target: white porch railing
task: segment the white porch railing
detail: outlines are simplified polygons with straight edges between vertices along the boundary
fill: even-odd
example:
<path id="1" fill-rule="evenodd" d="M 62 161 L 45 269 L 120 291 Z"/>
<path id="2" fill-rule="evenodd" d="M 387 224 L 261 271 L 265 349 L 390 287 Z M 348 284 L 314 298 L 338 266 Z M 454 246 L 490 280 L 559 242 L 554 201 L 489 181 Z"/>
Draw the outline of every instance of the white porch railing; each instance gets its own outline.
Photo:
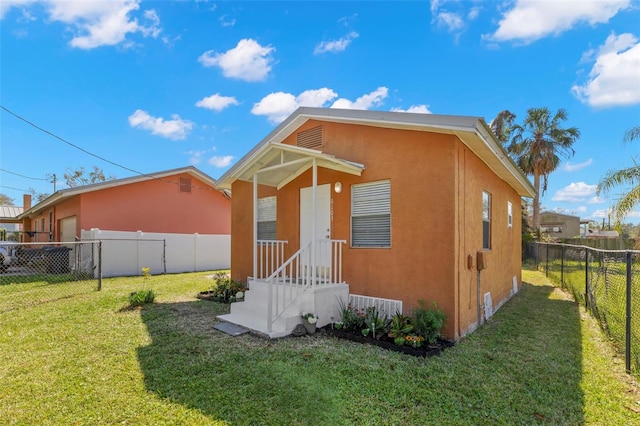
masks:
<path id="1" fill-rule="evenodd" d="M 265 279 L 271 276 L 279 266 L 280 267 L 285 260 L 284 253 L 285 246 L 289 242 L 285 240 L 257 240 L 257 249 L 256 270 L 254 274 L 254 278 L 259 279 Z"/>
<path id="2" fill-rule="evenodd" d="M 347 242 L 343 240 L 334 240 L 322 239 L 313 244 L 309 242 L 275 270 L 266 280 L 268 287 L 267 329 L 270 332 L 274 323 L 285 311 L 305 290 L 342 282 L 342 245 Z"/>

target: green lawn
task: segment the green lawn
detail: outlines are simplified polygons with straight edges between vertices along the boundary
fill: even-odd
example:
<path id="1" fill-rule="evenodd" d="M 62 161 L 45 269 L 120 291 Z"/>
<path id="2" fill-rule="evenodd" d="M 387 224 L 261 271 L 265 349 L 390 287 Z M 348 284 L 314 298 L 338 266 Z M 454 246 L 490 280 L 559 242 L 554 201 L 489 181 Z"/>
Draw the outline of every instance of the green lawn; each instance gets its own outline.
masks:
<path id="1" fill-rule="evenodd" d="M 600 321 L 601 325 L 612 339 L 620 354 L 624 354 L 625 350 L 626 328 L 626 264 L 619 259 L 600 263 L 598 260 L 593 261 L 589 270 L 590 296 L 592 312 Z M 549 263 L 548 275 L 550 280 L 559 286 L 564 281 L 564 286 L 583 307 L 585 304 L 585 262 L 569 261 L 565 260 L 563 268 L 560 259 Z M 640 268 L 637 262 L 632 265 L 632 283 L 631 302 L 632 306 L 631 327 L 631 359 L 632 369 L 640 375 Z M 540 267 L 544 269 L 544 263 Z"/>
<path id="2" fill-rule="evenodd" d="M 637 383 L 623 373 L 624 365 L 603 337 L 597 324 L 561 291 L 551 286 L 539 272 L 523 271 L 523 279 L 529 283 L 482 328 L 438 357 L 421 359 L 322 336 L 269 341 L 249 335 L 233 338 L 212 329 L 214 315 L 228 311 L 226 305 L 195 299 L 196 294 L 210 285 L 203 273 L 103 280 L 103 290 L 29 307 L 0 312 L 0 424 L 41 425 L 78 424 L 177 425 L 244 424 L 301 425 L 379 424 L 384 425 L 518 425 L 640 424 L 640 392 Z M 151 287 L 157 295 L 155 304 L 134 310 L 124 309 L 130 292 Z"/>

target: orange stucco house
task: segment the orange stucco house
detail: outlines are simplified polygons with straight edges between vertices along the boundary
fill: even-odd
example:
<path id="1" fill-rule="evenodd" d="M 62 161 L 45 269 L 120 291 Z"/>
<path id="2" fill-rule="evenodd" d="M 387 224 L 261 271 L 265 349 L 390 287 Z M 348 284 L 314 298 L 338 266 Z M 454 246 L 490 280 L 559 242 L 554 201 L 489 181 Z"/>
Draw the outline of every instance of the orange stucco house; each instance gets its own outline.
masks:
<path id="1" fill-rule="evenodd" d="M 218 180 L 218 188 L 232 190 L 231 266 L 233 278 L 250 285 L 244 302 L 233 303 L 230 314 L 220 317 L 273 337 L 287 335 L 300 321 L 300 312 L 309 311 L 319 314 L 319 326 L 339 320 L 339 303 L 366 303 L 383 306 L 389 316 L 399 310 L 409 314 L 420 299 L 438 304 L 447 314 L 444 336 L 455 340 L 472 331 L 521 287 L 521 197 L 533 197 L 536 191 L 501 146 L 482 118 L 394 112 L 345 110 L 302 107 L 292 114 Z"/>
<path id="2" fill-rule="evenodd" d="M 215 180 L 193 166 L 59 190 L 33 207 L 25 204 L 23 213 L 18 216 L 23 225 L 23 242 L 69 242 L 80 236 L 80 231 L 95 228 L 106 230 L 170 233 L 230 234 L 230 216 L 231 202 L 228 192 L 217 189 Z"/>

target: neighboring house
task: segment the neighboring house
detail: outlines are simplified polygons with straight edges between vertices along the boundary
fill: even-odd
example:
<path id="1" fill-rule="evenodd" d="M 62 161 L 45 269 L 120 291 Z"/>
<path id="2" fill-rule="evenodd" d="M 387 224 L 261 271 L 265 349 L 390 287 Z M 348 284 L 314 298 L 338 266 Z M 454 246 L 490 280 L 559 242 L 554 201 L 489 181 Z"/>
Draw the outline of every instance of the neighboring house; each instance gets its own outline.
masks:
<path id="1" fill-rule="evenodd" d="M 117 231 L 140 231 L 157 233 L 210 234 L 230 234 L 230 197 L 228 193 L 217 189 L 215 180 L 193 166 L 59 190 L 35 206 L 25 205 L 23 213 L 18 216 L 23 225 L 23 242 L 71 242 L 81 235 L 81 230 L 99 229 Z"/>
<path id="2" fill-rule="evenodd" d="M 547 211 L 540 213 L 540 229 L 541 233 L 554 238 L 571 238 L 578 237 L 582 234 L 580 228 L 581 222 L 580 218 L 576 216 Z"/>
<path id="3" fill-rule="evenodd" d="M 219 317 L 273 337 L 290 334 L 305 310 L 319 314 L 319 327 L 340 319 L 340 303 L 375 304 L 392 316 L 397 309 L 408 315 L 421 299 L 436 303 L 448 315 L 443 335 L 454 340 L 472 331 L 519 288 L 521 277 L 521 197 L 533 197 L 536 191 L 502 147 L 482 118 L 393 112 L 327 109 L 300 107 L 218 180 L 219 188 L 233 191 L 231 277 L 249 285 L 245 301 L 232 304 L 230 314 Z"/>
<path id="4" fill-rule="evenodd" d="M 11 205 L 0 205 L 0 240 L 12 239 L 16 238 L 16 233 L 21 232 L 21 223 L 17 218 L 23 211 L 22 207 Z"/>

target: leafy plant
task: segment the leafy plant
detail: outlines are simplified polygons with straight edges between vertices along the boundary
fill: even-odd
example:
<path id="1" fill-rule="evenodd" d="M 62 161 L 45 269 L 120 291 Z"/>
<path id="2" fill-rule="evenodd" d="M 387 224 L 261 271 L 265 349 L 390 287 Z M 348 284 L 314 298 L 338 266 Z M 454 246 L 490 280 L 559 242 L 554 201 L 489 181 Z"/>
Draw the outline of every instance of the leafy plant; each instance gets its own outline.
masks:
<path id="1" fill-rule="evenodd" d="M 310 324 L 315 324 L 317 321 L 319 317 L 312 313 L 306 312 L 302 314 L 301 313 L 301 318 L 306 321 Z"/>
<path id="2" fill-rule="evenodd" d="M 413 310 L 413 321 L 415 333 L 423 337 L 429 343 L 435 343 L 438 337 L 440 337 L 442 328 L 446 319 L 446 314 L 442 310 L 438 308 L 434 301 L 431 308 L 426 307 L 426 302 L 421 299 L 418 302 L 419 306 Z"/>
<path id="3" fill-rule="evenodd" d="M 389 331 L 388 336 L 392 338 L 398 338 L 397 343 L 404 340 L 404 336 L 411 332 L 414 328 L 410 321 L 411 321 L 410 317 L 404 315 L 400 312 L 397 312 L 391 319 L 391 323 Z"/>
<path id="4" fill-rule="evenodd" d="M 151 278 L 150 268 L 148 267 L 143 267 L 142 270 L 141 268 L 144 279 L 146 280 Z"/>
<path id="5" fill-rule="evenodd" d="M 353 307 L 349 304 L 346 305 L 342 302 L 340 302 L 340 308 L 342 319 L 343 328 L 346 330 L 358 331 L 365 327 L 365 314 Z"/>
<path id="6" fill-rule="evenodd" d="M 213 279 L 214 283 L 213 288 L 209 293 L 212 294 L 215 299 L 222 302 L 232 302 L 244 298 L 244 293 L 247 289 L 243 285 L 231 279 L 229 275 L 225 273 L 217 273 Z"/>
<path id="7" fill-rule="evenodd" d="M 129 302 L 131 306 L 140 306 L 144 304 L 153 303 L 155 299 L 155 294 L 153 290 L 149 289 L 145 290 L 141 290 L 133 292 L 129 295 Z"/>
<path id="8" fill-rule="evenodd" d="M 371 334 L 374 339 L 378 339 L 384 334 L 388 332 L 391 321 L 384 316 L 380 314 L 379 310 L 374 306 L 366 308 L 365 316 L 364 320 L 366 328 L 370 330 Z"/>

